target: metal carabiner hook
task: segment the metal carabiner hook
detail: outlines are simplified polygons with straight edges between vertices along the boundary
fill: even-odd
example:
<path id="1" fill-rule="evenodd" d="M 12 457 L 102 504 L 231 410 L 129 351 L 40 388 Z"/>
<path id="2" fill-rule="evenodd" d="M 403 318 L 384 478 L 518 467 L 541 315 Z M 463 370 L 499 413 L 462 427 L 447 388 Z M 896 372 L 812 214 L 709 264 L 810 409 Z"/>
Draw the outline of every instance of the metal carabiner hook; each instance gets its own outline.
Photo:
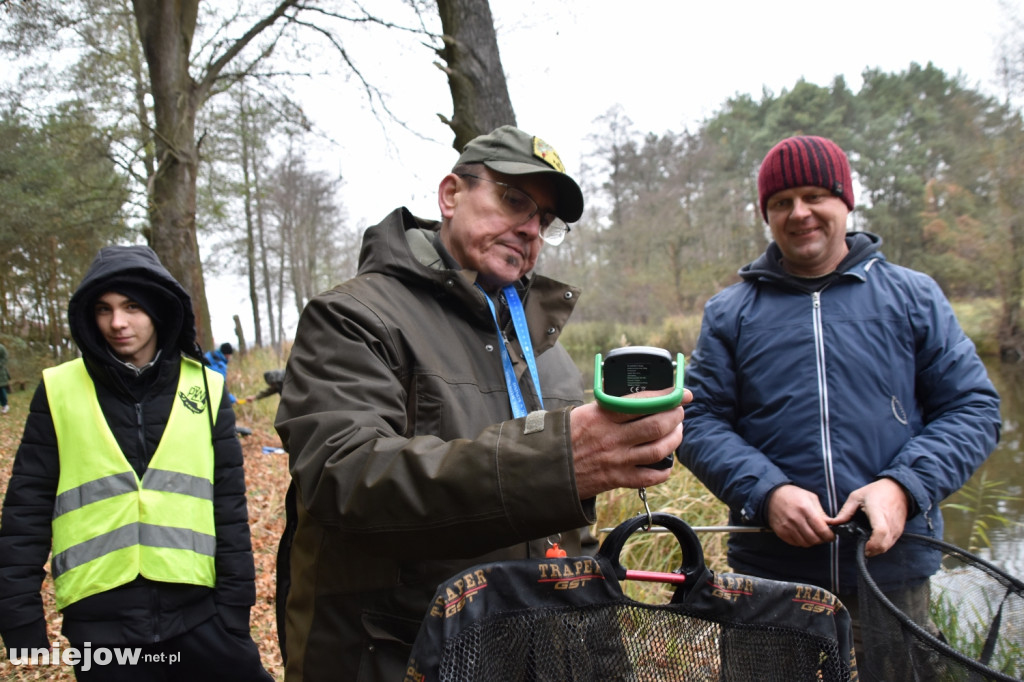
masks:
<path id="1" fill-rule="evenodd" d="M 568 556 L 566 550 L 562 549 L 559 544 L 562 537 L 562 533 L 557 533 L 556 535 L 548 536 L 547 541 L 549 546 L 545 555 L 548 558 L 559 558 Z"/>
<path id="2" fill-rule="evenodd" d="M 646 494 L 646 489 L 642 487 L 637 490 L 643 504 L 647 519 L 646 526 L 642 529 L 646 532 L 650 531 L 653 526 L 653 520 L 652 513 L 649 506 Z"/>

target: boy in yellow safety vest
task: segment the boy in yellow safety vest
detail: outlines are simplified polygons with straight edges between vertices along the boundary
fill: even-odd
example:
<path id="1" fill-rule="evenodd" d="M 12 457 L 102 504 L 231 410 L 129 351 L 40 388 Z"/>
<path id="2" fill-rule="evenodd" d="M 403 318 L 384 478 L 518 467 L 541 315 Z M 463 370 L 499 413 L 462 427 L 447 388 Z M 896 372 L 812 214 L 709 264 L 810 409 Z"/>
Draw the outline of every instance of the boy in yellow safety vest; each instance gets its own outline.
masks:
<path id="1" fill-rule="evenodd" d="M 203 367 L 196 336 L 190 297 L 147 246 L 118 246 L 102 248 L 69 304 L 69 328 L 83 357 L 46 370 L 33 398 L 6 495 L 0 525 L 0 632 L 12 664 L 72 664 L 78 680 L 270 680 L 249 630 L 249 610 L 255 600 L 254 565 L 248 524 L 241 448 L 235 436 L 233 412 L 220 375 Z M 67 646 L 49 641 L 40 591 L 48 556 Z"/>

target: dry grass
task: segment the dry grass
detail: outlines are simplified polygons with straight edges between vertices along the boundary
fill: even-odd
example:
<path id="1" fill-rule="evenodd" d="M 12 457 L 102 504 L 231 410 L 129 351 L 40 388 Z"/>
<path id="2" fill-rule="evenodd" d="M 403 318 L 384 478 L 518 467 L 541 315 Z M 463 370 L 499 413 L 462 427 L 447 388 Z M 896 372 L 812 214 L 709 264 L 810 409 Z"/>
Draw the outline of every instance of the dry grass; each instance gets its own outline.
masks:
<path id="1" fill-rule="evenodd" d="M 263 454 L 263 448 L 281 446 L 272 424 L 278 398 L 272 396 L 259 402 L 236 406 L 237 424 L 253 429 L 253 434 L 241 439 L 245 456 L 249 514 L 256 567 L 257 600 L 252 612 L 252 635 L 260 648 L 264 665 L 279 680 L 283 679 L 275 618 L 275 560 L 278 541 L 283 528 L 284 497 L 288 482 L 286 454 Z M 725 523 L 725 510 L 685 469 L 677 465 L 675 474 L 668 483 L 647 491 L 650 509 L 674 514 L 694 525 L 712 525 Z M 626 546 L 620 561 L 624 566 L 647 570 L 670 570 L 681 563 L 675 539 L 669 534 L 637 534 Z M 11 412 L 0 419 L 0 490 L 6 492 L 12 464 L 34 387 L 31 383 L 28 390 L 11 395 Z M 242 358 L 236 355 L 230 367 L 229 386 L 238 397 L 254 394 L 265 387 L 263 371 L 283 367 L 283 362 L 270 351 L 259 349 Z M 636 491 L 624 490 L 605 495 L 599 500 L 597 529 L 611 527 L 644 510 Z M 7 661 L 5 650 L 0 649 L 0 682 L 20 682 L 30 680 L 74 680 L 72 668 L 63 666 L 14 666 Z M 69 644 L 60 635 L 61 616 L 54 610 L 52 581 L 47 577 L 43 586 L 50 641 L 60 643 L 62 649 Z M 716 532 L 702 537 L 706 561 L 715 570 L 724 570 L 724 537 Z M 637 583 L 626 586 L 634 598 L 656 603 L 668 601 L 667 590 L 656 584 Z"/>

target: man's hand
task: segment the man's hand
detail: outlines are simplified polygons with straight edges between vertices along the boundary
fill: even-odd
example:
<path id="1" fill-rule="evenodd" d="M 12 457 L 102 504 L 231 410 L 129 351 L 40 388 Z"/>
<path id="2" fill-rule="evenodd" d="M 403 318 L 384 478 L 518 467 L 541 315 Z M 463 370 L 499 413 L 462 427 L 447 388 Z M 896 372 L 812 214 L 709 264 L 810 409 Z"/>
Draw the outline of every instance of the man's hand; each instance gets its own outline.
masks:
<path id="1" fill-rule="evenodd" d="M 683 405 L 659 413 L 647 415 L 629 415 L 608 410 L 593 402 L 573 409 L 570 415 L 571 440 L 578 494 L 581 500 L 592 498 L 602 492 L 619 488 L 636 488 L 653 486 L 665 482 L 673 469 L 658 470 L 640 466 L 659 462 L 676 450 L 683 438 Z M 685 390 L 681 404 L 691 403 L 693 397 L 691 391 Z M 637 397 L 650 397 L 664 392 L 638 392 Z"/>
<path id="2" fill-rule="evenodd" d="M 800 547 L 810 547 L 833 540 L 835 535 L 828 524 L 829 519 L 816 494 L 792 484 L 785 484 L 772 491 L 768 501 L 767 514 L 768 523 L 777 536 L 788 544 Z"/>
<path id="3" fill-rule="evenodd" d="M 884 553 L 894 545 L 902 534 L 906 523 L 909 506 L 906 492 L 895 480 L 888 478 L 881 478 L 852 492 L 835 517 L 828 520 L 829 524 L 836 525 L 850 521 L 858 510 L 864 510 L 872 529 L 872 533 L 865 547 L 865 554 L 869 557 Z"/>

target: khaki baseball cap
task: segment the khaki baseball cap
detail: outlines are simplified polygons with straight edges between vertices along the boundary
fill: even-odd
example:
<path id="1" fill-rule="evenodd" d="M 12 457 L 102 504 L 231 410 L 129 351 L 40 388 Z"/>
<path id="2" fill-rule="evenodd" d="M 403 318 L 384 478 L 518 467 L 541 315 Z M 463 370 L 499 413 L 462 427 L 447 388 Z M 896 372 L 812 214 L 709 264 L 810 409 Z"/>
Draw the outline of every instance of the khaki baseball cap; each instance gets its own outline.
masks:
<path id="1" fill-rule="evenodd" d="M 476 137 L 465 146 L 456 164 L 481 163 L 490 169 L 505 175 L 544 175 L 549 177 L 556 187 L 557 203 L 555 213 L 563 220 L 570 223 L 578 220 L 582 215 L 584 204 L 582 192 L 577 183 L 565 172 L 565 168 L 554 148 L 539 138 L 528 134 L 513 126 L 502 126 L 487 134 Z"/>

